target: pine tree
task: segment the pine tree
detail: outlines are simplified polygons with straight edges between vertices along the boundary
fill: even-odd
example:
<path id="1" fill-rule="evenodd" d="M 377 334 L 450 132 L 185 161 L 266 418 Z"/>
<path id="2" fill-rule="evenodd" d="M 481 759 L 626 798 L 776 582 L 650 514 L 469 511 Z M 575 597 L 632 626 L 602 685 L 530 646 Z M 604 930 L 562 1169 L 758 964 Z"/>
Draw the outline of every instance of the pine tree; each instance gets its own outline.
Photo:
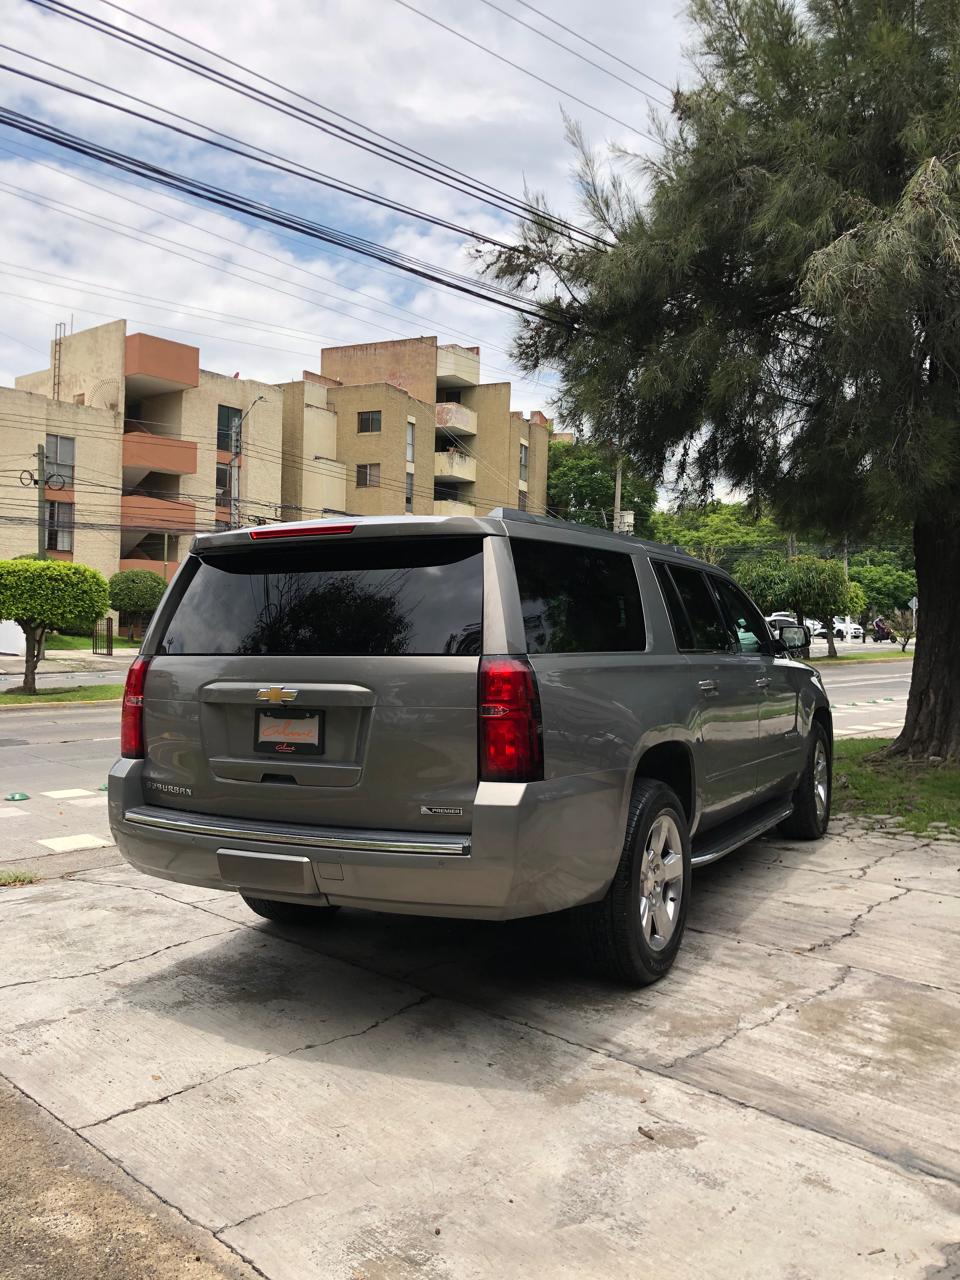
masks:
<path id="1" fill-rule="evenodd" d="M 912 527 L 920 605 L 916 653 L 905 727 L 893 750 L 913 756 L 960 758 L 960 96 L 960 0 L 693 0 L 690 10 L 695 32 L 693 86 L 675 95 L 672 121 L 663 124 L 663 152 L 606 176 L 574 126 L 570 132 L 581 153 L 580 183 L 588 215 L 609 244 L 587 249 L 539 225 L 490 264 L 495 274 L 548 300 L 561 321 L 525 321 L 516 341 L 517 356 L 528 370 L 548 361 L 562 369 L 562 415 L 570 425 L 587 425 L 600 440 L 614 428 L 639 465 L 661 475 L 669 463 L 691 492 L 708 497 L 719 479 L 740 487 L 753 502 L 768 501 L 784 526 L 860 537 L 892 522 Z M 644 178 L 631 195 L 630 166 Z"/>

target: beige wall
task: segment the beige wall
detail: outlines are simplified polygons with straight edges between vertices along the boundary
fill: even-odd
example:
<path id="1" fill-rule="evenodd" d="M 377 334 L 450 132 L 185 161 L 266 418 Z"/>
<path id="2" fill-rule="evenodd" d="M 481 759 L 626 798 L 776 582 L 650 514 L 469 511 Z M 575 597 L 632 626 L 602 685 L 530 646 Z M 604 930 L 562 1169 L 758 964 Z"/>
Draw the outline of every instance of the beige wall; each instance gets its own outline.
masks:
<path id="1" fill-rule="evenodd" d="M 321 370 L 324 375 L 338 379 L 345 385 L 353 386 L 383 382 L 389 383 L 406 391 L 412 398 L 431 404 L 436 400 L 437 354 L 437 337 L 423 337 L 414 339 L 355 345 L 324 349 L 321 354 Z"/>
<path id="2" fill-rule="evenodd" d="M 124 408 L 124 370 L 126 321 L 116 321 L 66 336 L 62 341 L 60 369 L 60 401 L 72 404 L 81 395 L 86 406 L 116 410 L 122 415 Z M 51 341 L 50 369 L 38 373 L 28 374 L 14 380 L 17 389 L 30 390 L 52 397 L 54 345 Z"/>
<path id="3" fill-rule="evenodd" d="M 327 405 L 327 388 L 310 380 L 282 384 L 283 408 L 283 446 L 284 461 L 281 480 L 282 517 L 286 520 L 320 517 L 328 512 L 346 511 L 346 465 L 337 459 L 337 416 Z"/>
<path id="4" fill-rule="evenodd" d="M 0 481 L 0 559 L 37 551 L 37 494 L 34 486 L 21 487 L 18 478 L 19 468 L 35 471 L 36 461 L 30 457 L 48 433 L 75 439 L 75 484 L 73 492 L 75 526 L 73 560 L 90 566 L 109 576 L 116 571 L 119 559 L 120 483 L 122 448 L 122 418 L 110 410 L 76 406 L 17 389 L 0 388 L 0 452 L 18 471 Z M 71 495 L 67 489 L 50 495 L 66 501 Z"/>
<path id="5" fill-rule="evenodd" d="M 327 403 L 337 414 L 337 457 L 346 464 L 346 509 L 351 513 L 365 515 L 398 514 L 405 512 L 406 432 L 408 417 L 415 420 L 415 442 L 413 514 L 433 514 L 433 465 L 436 422 L 434 405 L 417 400 L 392 386 L 381 383 L 368 386 L 327 388 Z M 381 487 L 377 489 L 355 487 L 357 463 L 378 463 L 381 467 Z M 357 429 L 359 411 L 380 409 L 381 415 L 381 433 L 360 434 Z"/>

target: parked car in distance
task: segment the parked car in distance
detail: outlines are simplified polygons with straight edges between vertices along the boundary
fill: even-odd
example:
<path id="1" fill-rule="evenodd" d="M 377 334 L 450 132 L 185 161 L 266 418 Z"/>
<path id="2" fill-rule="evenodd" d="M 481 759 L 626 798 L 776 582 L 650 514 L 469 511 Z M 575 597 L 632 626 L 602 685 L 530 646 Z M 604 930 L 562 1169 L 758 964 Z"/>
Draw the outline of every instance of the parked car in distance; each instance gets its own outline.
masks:
<path id="1" fill-rule="evenodd" d="M 849 641 L 863 639 L 863 630 L 859 623 L 852 621 L 848 618 L 834 617 L 833 621 L 834 633 L 835 638 Z"/>
<path id="2" fill-rule="evenodd" d="M 594 961 L 615 979 L 643 985 L 667 973 L 681 945 L 693 871 L 776 826 L 794 838 L 817 839 L 828 827 L 831 797 L 832 719 L 819 674 L 784 651 L 804 638 L 800 627 L 782 624 L 783 645 L 730 575 L 664 546 L 500 509 L 485 517 L 383 517 L 277 525 L 198 536 L 155 615 L 127 680 L 122 717 L 122 756 L 109 775 L 110 820 L 122 856 L 145 873 L 196 886 L 239 891 L 252 910 L 277 923 L 319 924 L 339 907 L 496 920 L 565 911 Z"/>

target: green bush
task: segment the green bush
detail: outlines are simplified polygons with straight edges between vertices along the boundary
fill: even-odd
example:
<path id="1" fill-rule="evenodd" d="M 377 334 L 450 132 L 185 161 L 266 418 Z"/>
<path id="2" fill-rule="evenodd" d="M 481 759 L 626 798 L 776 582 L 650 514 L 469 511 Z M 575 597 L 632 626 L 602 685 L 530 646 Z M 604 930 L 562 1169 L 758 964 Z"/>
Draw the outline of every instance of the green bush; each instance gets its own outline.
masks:
<path id="1" fill-rule="evenodd" d="M 144 615 L 152 614 L 158 606 L 167 586 L 166 580 L 161 575 L 149 570 L 136 569 L 117 572 L 109 579 L 110 606 L 118 612 L 127 614 Z"/>
<path id="2" fill-rule="evenodd" d="M 36 692 L 36 670 L 45 632 L 50 629 L 68 631 L 76 629 L 75 634 L 90 634 L 96 622 L 110 607 L 108 585 L 103 575 L 88 566 L 53 560 L 19 559 L 0 561 L 0 618 L 12 619 L 23 628 L 27 642 L 24 676 L 24 690 L 32 694 Z"/>

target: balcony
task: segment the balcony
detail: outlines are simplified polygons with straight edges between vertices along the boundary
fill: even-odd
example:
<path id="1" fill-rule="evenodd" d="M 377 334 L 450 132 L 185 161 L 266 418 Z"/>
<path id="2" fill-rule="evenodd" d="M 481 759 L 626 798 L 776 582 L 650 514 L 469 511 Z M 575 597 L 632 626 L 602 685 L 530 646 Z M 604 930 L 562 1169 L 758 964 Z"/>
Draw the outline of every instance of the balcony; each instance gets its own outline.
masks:
<path id="1" fill-rule="evenodd" d="M 195 475 L 197 468 L 197 443 L 173 437 L 155 434 L 141 429 L 135 424 L 127 424 L 122 443 L 122 467 L 146 474 L 151 471 L 171 475 Z"/>
<path id="2" fill-rule="evenodd" d="M 441 402 L 436 405 L 436 423 L 438 431 L 443 431 L 462 436 L 476 436 L 477 430 L 477 415 L 474 411 L 463 405 L 455 402 Z"/>
<path id="3" fill-rule="evenodd" d="M 478 513 L 472 504 L 450 499 L 434 500 L 434 515 L 439 516 L 472 516 Z"/>
<path id="4" fill-rule="evenodd" d="M 454 344 L 437 347 L 437 385 L 443 387 L 467 387 L 479 385 L 479 348 L 467 348 Z"/>
<path id="5" fill-rule="evenodd" d="M 435 453 L 434 480 L 458 483 L 474 483 L 476 479 L 476 461 L 455 448 Z"/>
<path id="6" fill-rule="evenodd" d="M 194 504 L 187 501 L 154 497 L 136 493 L 121 495 L 121 528 L 176 533 L 194 533 L 196 529 L 196 513 Z"/>
<path id="7" fill-rule="evenodd" d="M 181 391 L 199 385 L 199 348 L 141 333 L 127 335 L 125 346 L 125 364 L 126 398 L 128 402 L 173 391 Z"/>

